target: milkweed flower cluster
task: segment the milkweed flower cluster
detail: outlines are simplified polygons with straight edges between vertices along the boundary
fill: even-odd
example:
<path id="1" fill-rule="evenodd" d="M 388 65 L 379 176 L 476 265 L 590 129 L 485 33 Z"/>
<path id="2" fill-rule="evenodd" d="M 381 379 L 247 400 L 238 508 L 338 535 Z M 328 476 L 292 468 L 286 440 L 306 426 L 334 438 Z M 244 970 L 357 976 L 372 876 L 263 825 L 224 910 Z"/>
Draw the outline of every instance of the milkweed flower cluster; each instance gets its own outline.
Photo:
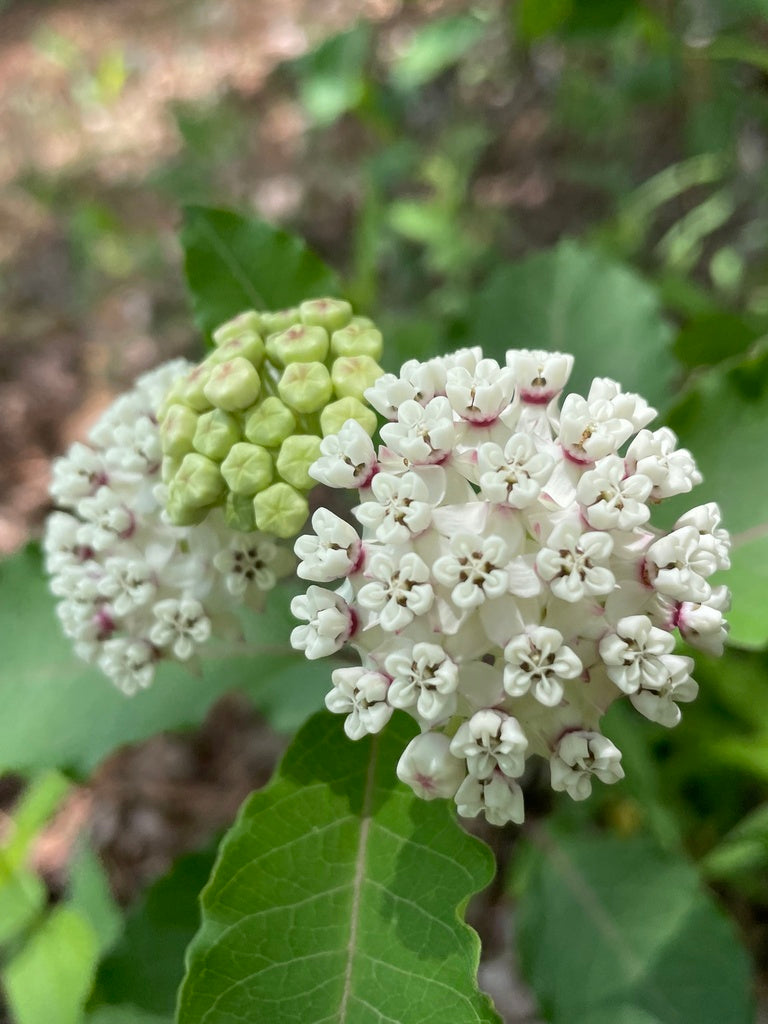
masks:
<path id="1" fill-rule="evenodd" d="M 243 603 L 259 609 L 278 579 L 292 572 L 296 564 L 289 547 L 261 533 L 239 534 L 228 527 L 220 510 L 203 525 L 192 528 L 173 525 L 162 510 L 166 497 L 161 478 L 162 448 L 156 412 L 169 386 L 189 373 L 190 363 L 177 359 L 140 378 L 133 389 L 113 402 L 90 432 L 88 444 L 77 443 L 53 465 L 52 496 L 61 509 L 49 516 L 44 541 L 46 562 L 61 624 L 80 658 L 98 665 L 119 689 L 129 695 L 151 684 L 158 662 L 165 659 L 189 661 L 212 636 L 230 638 L 240 633 L 234 606 Z"/>
<path id="2" fill-rule="evenodd" d="M 371 434 L 377 426 L 376 414 L 362 401 L 363 393 L 383 372 L 378 364 L 383 338 L 370 319 L 354 316 L 349 302 L 327 298 L 304 301 L 299 307 L 275 312 L 246 311 L 213 331 L 214 349 L 203 361 L 176 380 L 165 397 L 159 415 L 163 457 L 163 477 L 168 486 L 167 513 L 178 526 L 200 523 L 213 511 L 222 510 L 229 526 L 247 532 L 255 529 L 283 538 L 296 536 L 310 512 L 306 494 L 315 484 L 307 471 L 319 454 L 321 437 L 336 432 L 347 419 L 355 419 Z"/>
<path id="3" fill-rule="evenodd" d="M 313 533 L 297 539 L 298 575 L 313 584 L 291 606 L 301 624 L 294 629 L 291 643 L 313 660 L 352 646 L 362 664 L 334 669 L 326 705 L 345 717 L 345 730 L 353 740 L 382 730 L 397 707 L 413 715 L 422 730 L 401 755 L 397 773 L 419 796 L 453 798 L 462 816 L 484 815 L 494 824 L 524 820 L 521 778 L 530 755 L 548 760 L 552 787 L 580 801 L 589 795 L 594 779 L 610 784 L 623 777 L 620 751 L 598 728 L 602 714 L 624 695 L 642 716 L 670 727 L 679 722 L 679 705 L 696 697 L 691 658 L 674 653 L 677 633 L 693 646 L 716 653 L 723 648 L 728 590 L 709 581 L 714 572 L 727 567 L 729 542 L 715 503 L 692 508 L 668 532 L 651 524 L 653 507 L 667 498 L 689 492 L 701 479 L 692 457 L 669 429 L 648 430 L 656 411 L 609 379 L 594 379 L 587 395 L 562 394 L 574 360 L 567 354 L 510 350 L 503 367 L 474 348 L 427 362 L 409 361 L 397 376 L 387 374 L 365 392 L 367 400 L 389 421 L 381 428 L 379 448 L 355 421 L 323 440 L 310 475 L 331 487 L 356 489 L 359 501 L 353 512 L 362 532 L 323 508 L 312 517 Z"/>

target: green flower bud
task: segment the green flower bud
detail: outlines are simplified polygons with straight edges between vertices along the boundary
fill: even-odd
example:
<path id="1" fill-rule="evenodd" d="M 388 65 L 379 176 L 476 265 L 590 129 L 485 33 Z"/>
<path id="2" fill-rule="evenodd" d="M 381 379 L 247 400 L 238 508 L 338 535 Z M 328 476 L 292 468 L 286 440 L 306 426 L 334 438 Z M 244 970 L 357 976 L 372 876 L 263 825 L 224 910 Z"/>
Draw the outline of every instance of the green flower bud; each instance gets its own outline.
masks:
<path id="1" fill-rule="evenodd" d="M 246 310 L 218 327 L 213 332 L 212 337 L 215 345 L 220 346 L 232 339 L 245 334 L 253 334 L 260 335 L 262 328 L 260 315 L 255 310 Z"/>
<path id="2" fill-rule="evenodd" d="M 239 357 L 243 357 L 257 367 L 263 362 L 265 351 L 265 345 L 260 335 L 253 332 L 243 332 L 242 334 L 229 338 L 209 354 L 205 361 L 209 365 L 215 365 Z"/>
<path id="3" fill-rule="evenodd" d="M 369 435 L 373 435 L 377 426 L 377 416 L 373 410 L 355 398 L 347 397 L 331 403 L 324 408 L 320 415 L 320 423 L 323 436 L 338 433 L 345 422 L 350 419 L 357 421 Z"/>
<path id="4" fill-rule="evenodd" d="M 308 469 L 319 455 L 321 437 L 338 431 L 346 420 L 354 419 L 372 434 L 378 422 L 375 412 L 362 401 L 364 390 L 380 376 L 381 335 L 370 319 L 353 315 L 349 303 L 332 297 L 306 301 L 299 307 L 270 312 L 247 310 L 214 330 L 215 347 L 198 366 L 171 386 L 158 410 L 163 450 L 163 479 L 168 488 L 167 509 L 172 521 L 181 525 L 201 522 L 209 512 L 219 508 L 231 528 L 246 532 L 259 529 L 285 538 L 297 534 L 309 510 L 303 492 L 315 486 Z"/>
<path id="5" fill-rule="evenodd" d="M 170 487 L 166 510 L 171 522 L 178 526 L 191 526 L 196 525 L 203 521 L 210 510 L 206 507 L 196 508 L 184 503 L 175 488 Z"/>
<path id="6" fill-rule="evenodd" d="M 349 326 L 357 327 L 361 329 L 375 328 L 375 322 L 366 316 L 356 315 L 351 318 Z"/>
<path id="7" fill-rule="evenodd" d="M 302 302 L 300 306 L 301 322 L 308 325 L 317 325 L 325 328 L 329 331 L 333 331 L 348 325 L 352 316 L 352 306 L 344 300 L 329 298 L 321 298 Z"/>
<path id="8" fill-rule="evenodd" d="M 292 363 L 287 366 L 278 384 L 278 392 L 285 403 L 298 413 L 310 413 L 320 410 L 330 399 L 333 391 L 331 377 L 326 367 L 321 362 L 310 362 L 306 363 Z"/>
<path id="9" fill-rule="evenodd" d="M 276 396 L 271 396 L 266 398 L 254 411 L 246 415 L 244 430 L 246 438 L 253 443 L 263 445 L 267 447 L 277 447 L 290 435 L 294 432 L 296 425 L 295 417 L 288 407 Z"/>
<path id="10" fill-rule="evenodd" d="M 262 334 L 266 336 L 273 333 L 281 332 L 296 324 L 301 322 L 300 312 L 298 308 L 291 308 L 278 311 L 261 312 L 260 316 L 262 328 Z"/>
<path id="11" fill-rule="evenodd" d="M 164 454 L 179 459 L 192 450 L 198 419 L 197 415 L 190 408 L 185 405 L 174 403 L 165 410 L 160 428 L 161 443 Z"/>
<path id="12" fill-rule="evenodd" d="M 230 528 L 243 532 L 250 532 L 256 529 L 253 497 L 240 495 L 230 492 L 227 496 L 224 508 L 225 521 Z"/>
<path id="13" fill-rule="evenodd" d="M 193 442 L 195 450 L 211 459 L 220 460 L 225 457 L 233 445 L 241 439 L 239 424 L 235 417 L 219 409 L 214 409 L 199 416 Z"/>
<path id="14" fill-rule="evenodd" d="M 170 482 L 178 471 L 180 469 L 182 458 L 177 458 L 165 455 L 162 460 L 161 471 L 162 480 L 166 483 Z"/>
<path id="15" fill-rule="evenodd" d="M 381 332 L 373 327 L 364 327 L 351 324 L 346 327 L 333 333 L 331 340 L 331 350 L 334 355 L 344 357 L 364 355 L 376 360 L 381 357 L 383 342 Z"/>
<path id="16" fill-rule="evenodd" d="M 218 465 L 210 459 L 198 453 L 193 452 L 184 456 L 181 465 L 170 486 L 175 501 L 184 506 L 199 508 L 213 504 L 224 493 L 224 484 Z"/>
<path id="17" fill-rule="evenodd" d="M 210 367 L 203 363 L 193 368 L 179 384 L 178 393 L 178 400 L 198 412 L 203 412 L 211 408 L 213 403 L 207 398 L 205 391 L 210 375 Z"/>
<path id="18" fill-rule="evenodd" d="M 209 377 L 204 389 L 204 393 L 210 404 L 229 412 L 245 409 L 254 403 L 261 389 L 261 382 L 258 372 L 249 361 L 241 356 L 212 367 Z"/>
<path id="19" fill-rule="evenodd" d="M 377 379 L 384 373 L 372 357 L 364 355 L 341 357 L 334 361 L 331 373 L 334 391 L 339 398 L 352 397 L 362 400 L 366 389 L 374 384 Z"/>
<path id="20" fill-rule="evenodd" d="M 303 526 L 309 513 L 309 506 L 306 498 L 287 483 L 278 482 L 256 495 L 253 501 L 256 525 L 259 530 L 284 538 L 295 536 Z"/>
<path id="21" fill-rule="evenodd" d="M 230 490 L 238 495 L 252 496 L 263 489 L 271 482 L 273 475 L 272 457 L 265 448 L 245 442 L 239 442 L 233 446 L 221 466 L 221 474 Z"/>
<path id="22" fill-rule="evenodd" d="M 296 362 L 324 361 L 329 351 L 329 340 L 327 331 L 321 326 L 305 326 L 300 324 L 292 326 L 285 331 L 272 335 L 267 339 L 266 350 L 270 359 L 278 365 L 283 366 Z"/>
<path id="23" fill-rule="evenodd" d="M 309 468 L 319 456 L 321 439 L 315 435 L 293 435 L 285 440 L 280 449 L 276 463 L 278 474 L 288 483 L 300 490 L 308 490 L 316 484 L 308 472 Z"/>

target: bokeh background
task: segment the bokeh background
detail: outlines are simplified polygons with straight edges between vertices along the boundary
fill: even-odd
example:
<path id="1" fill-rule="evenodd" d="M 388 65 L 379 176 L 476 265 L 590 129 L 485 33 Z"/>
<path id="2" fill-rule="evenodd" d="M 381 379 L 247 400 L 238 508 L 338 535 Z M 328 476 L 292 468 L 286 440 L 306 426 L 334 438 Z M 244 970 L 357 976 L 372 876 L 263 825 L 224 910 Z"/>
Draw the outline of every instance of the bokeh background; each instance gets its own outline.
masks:
<path id="1" fill-rule="evenodd" d="M 172 356 L 202 351 L 185 291 L 178 230 L 186 203 L 234 208 L 291 229 L 341 272 L 350 299 L 385 328 L 391 363 L 471 341 L 525 345 L 527 325 L 540 326 L 551 308 L 575 317 L 595 373 L 603 356 L 617 377 L 624 358 L 669 396 L 694 389 L 672 420 L 702 437 L 717 499 L 728 485 L 728 450 L 717 445 L 749 405 L 750 465 L 740 467 L 757 514 L 736 529 L 763 542 L 768 501 L 765 462 L 753 456 L 768 444 L 768 373 L 762 343 L 768 324 L 768 0 L 257 0 L 0 0 L 0 551 L 8 555 L 39 534 L 46 511 L 50 463 L 137 374 Z M 632 766 L 626 786 L 584 808 L 559 810 L 564 819 L 626 835 L 645 828 L 695 857 L 738 925 L 764 984 L 768 957 L 768 723 L 765 571 L 739 607 L 741 646 L 718 664 L 702 658 L 696 671 L 703 693 L 673 737 L 649 726 L 641 735 L 617 719 Z M 200 847 L 230 821 L 242 796 L 267 778 L 282 743 L 243 697 L 221 701 L 199 730 L 128 747 L 81 781 L 35 847 L 35 862 L 53 894 L 63 891 L 74 837 L 87 828 L 120 900 L 130 901 L 183 851 Z M 510 969 L 510 900 L 498 885 L 475 912 L 487 953 L 482 976 L 510 1022 L 536 1021 L 533 999 Z M 0 778 L 0 802 L 10 808 L 25 784 L 20 774 Z M 503 867 L 515 840 L 491 837 Z M 703 410 L 697 403 L 699 381 L 715 400 Z"/>

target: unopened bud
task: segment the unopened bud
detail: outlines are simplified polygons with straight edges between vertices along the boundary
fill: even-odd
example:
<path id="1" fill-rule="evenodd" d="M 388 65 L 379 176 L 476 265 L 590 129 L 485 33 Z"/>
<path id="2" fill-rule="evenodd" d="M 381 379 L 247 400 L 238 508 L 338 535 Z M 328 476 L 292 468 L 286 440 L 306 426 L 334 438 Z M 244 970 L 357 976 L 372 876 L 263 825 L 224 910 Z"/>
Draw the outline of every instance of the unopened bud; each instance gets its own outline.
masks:
<path id="1" fill-rule="evenodd" d="M 262 490 L 271 482 L 273 474 L 272 457 L 264 447 L 243 442 L 239 442 L 233 446 L 221 466 L 221 474 L 230 490 L 238 495 L 251 496 Z"/>
<path id="2" fill-rule="evenodd" d="M 256 529 L 252 497 L 237 494 L 230 492 L 227 496 L 224 508 L 224 515 L 227 525 L 232 529 L 243 532 L 250 532 Z"/>
<path id="3" fill-rule="evenodd" d="M 247 439 L 253 443 L 270 447 L 277 447 L 288 437 L 292 434 L 296 427 L 295 417 L 289 408 L 276 396 L 269 396 L 245 418 L 244 432 Z"/>
<path id="4" fill-rule="evenodd" d="M 262 327 L 260 315 L 255 310 L 247 310 L 222 324 L 213 331 L 212 337 L 215 345 L 220 346 L 231 340 L 245 334 L 253 334 L 260 335 Z"/>
<path id="5" fill-rule="evenodd" d="M 232 447 L 240 438 L 239 426 L 234 416 L 219 409 L 214 409 L 198 417 L 193 442 L 195 450 L 211 459 L 220 460 L 224 458 Z"/>
<path id="6" fill-rule="evenodd" d="M 262 312 L 260 316 L 262 327 L 262 332 L 264 336 L 283 331 L 293 325 L 301 322 L 300 312 L 298 308 L 283 309 L 285 310 Z"/>
<path id="7" fill-rule="evenodd" d="M 208 513 L 208 507 L 194 507 L 184 502 L 178 490 L 172 486 L 169 491 L 169 495 L 166 507 L 167 514 L 172 523 L 177 526 L 195 526 L 204 520 Z"/>
<path id="8" fill-rule="evenodd" d="M 334 391 L 339 398 L 352 397 L 362 400 L 366 389 L 370 387 L 382 376 L 383 372 L 374 359 L 365 355 L 342 357 L 335 360 L 332 367 L 331 376 Z"/>
<path id="9" fill-rule="evenodd" d="M 352 316 L 352 308 L 350 304 L 343 300 L 328 298 L 315 299 L 302 302 L 300 308 L 301 319 L 304 324 L 321 326 L 330 331 L 340 329 L 348 324 Z"/>
<path id="10" fill-rule="evenodd" d="M 375 413 L 356 398 L 349 397 L 340 399 L 327 405 L 320 414 L 320 421 L 323 437 L 333 434 L 337 434 L 345 422 L 350 419 L 358 422 L 369 435 L 373 435 L 377 425 L 377 418 Z"/>
<path id="11" fill-rule="evenodd" d="M 244 332 L 225 341 L 210 353 L 206 360 L 207 365 L 215 365 L 239 357 L 244 358 L 257 367 L 263 362 L 265 351 L 265 345 L 260 335 L 253 332 Z"/>
<path id="12" fill-rule="evenodd" d="M 261 382 L 257 370 L 246 358 L 236 357 L 212 368 L 204 390 L 205 396 L 212 405 L 229 412 L 245 409 L 254 403 L 260 392 Z"/>
<path id="13" fill-rule="evenodd" d="M 265 348 L 269 357 L 276 365 L 283 366 L 296 362 L 323 362 L 329 351 L 329 340 L 327 331 L 321 326 L 300 325 L 293 326 L 282 332 L 270 335 Z"/>
<path id="14" fill-rule="evenodd" d="M 179 459 L 192 450 L 198 419 L 197 415 L 187 406 L 173 403 L 165 412 L 160 429 L 161 439 L 163 450 L 166 454 L 174 458 Z"/>
<path id="15" fill-rule="evenodd" d="M 208 382 L 210 374 L 210 367 L 203 363 L 193 368 L 179 385 L 178 392 L 178 399 L 196 411 L 201 412 L 208 410 L 213 403 L 209 401 L 205 393 L 205 388 Z"/>
<path id="16" fill-rule="evenodd" d="M 292 537 L 300 531 L 309 513 L 309 506 L 306 498 L 287 483 L 277 482 L 256 495 L 253 501 L 256 525 L 259 530 L 284 538 Z"/>
<path id="17" fill-rule="evenodd" d="M 309 474 L 308 469 L 320 455 L 320 438 L 315 435 L 294 435 L 287 438 L 282 445 L 276 461 L 276 467 L 279 474 L 287 483 L 300 490 L 307 490 L 314 486 L 316 482 Z"/>
<path id="18" fill-rule="evenodd" d="M 181 504 L 194 508 L 201 508 L 215 502 L 224 492 L 224 483 L 217 464 L 210 459 L 198 453 L 192 452 L 185 456 L 171 486 L 172 490 Z"/>
<path id="19" fill-rule="evenodd" d="M 331 350 L 334 356 L 341 357 L 364 355 L 376 360 L 381 357 L 383 346 L 383 339 L 380 331 L 373 327 L 362 327 L 351 323 L 345 328 L 335 331 L 331 338 Z"/>
<path id="20" fill-rule="evenodd" d="M 331 377 L 326 367 L 321 362 L 311 362 L 307 363 L 292 363 L 287 366 L 278 384 L 278 391 L 284 402 L 297 412 L 302 414 L 316 412 L 328 403 L 332 395 Z"/>

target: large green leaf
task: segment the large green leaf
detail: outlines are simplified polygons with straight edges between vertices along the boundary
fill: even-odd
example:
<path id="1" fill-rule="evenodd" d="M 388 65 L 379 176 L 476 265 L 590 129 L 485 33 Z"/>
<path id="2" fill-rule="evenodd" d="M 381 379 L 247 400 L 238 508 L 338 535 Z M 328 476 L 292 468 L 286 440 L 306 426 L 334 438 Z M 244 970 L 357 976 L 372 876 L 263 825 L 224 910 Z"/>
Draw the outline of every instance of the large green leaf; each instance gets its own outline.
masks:
<path id="1" fill-rule="evenodd" d="M 205 334 L 209 334 L 222 322 L 249 308 L 278 309 L 294 305 L 307 298 L 337 293 L 340 287 L 336 275 L 299 239 L 260 220 L 230 211 L 189 205 L 185 210 L 181 238 L 185 253 L 185 269 L 196 321 Z"/>
<path id="2" fill-rule="evenodd" d="M 663 408 L 671 396 L 671 386 L 675 365 L 671 352 L 671 330 L 661 314 L 658 296 L 654 289 L 627 266 L 609 259 L 597 250 L 569 240 L 550 250 L 538 253 L 519 262 L 499 267 L 472 306 L 468 343 L 482 345 L 487 354 L 503 360 L 505 351 L 511 348 L 555 350 L 574 354 L 576 363 L 568 389 L 585 394 L 593 377 L 613 377 L 627 390 L 638 392 L 659 408 Z"/>
<path id="3" fill-rule="evenodd" d="M 266 612 L 248 618 L 248 653 L 204 662 L 199 675 L 193 675 L 181 665 L 162 664 L 152 687 L 129 699 L 118 692 L 100 672 L 77 660 L 58 626 L 37 550 L 30 548 L 0 564 L 0 634 L 3 638 L 3 670 L 0 674 L 0 702 L 5 711 L 0 718 L 0 771 L 23 770 L 60 766 L 86 773 L 116 747 L 151 736 L 162 730 L 199 723 L 215 699 L 229 690 L 245 691 L 276 728 L 291 731 L 322 703 L 322 694 L 327 688 L 327 674 L 290 649 L 288 640 L 292 621 L 288 608 L 288 593 L 279 588 L 271 594 Z"/>
<path id="4" fill-rule="evenodd" d="M 273 1024 L 333 1022 L 351 1024 L 437 1024 L 499 1021 L 489 1001 L 475 986 L 480 942 L 459 916 L 471 893 L 489 882 L 493 868 L 489 851 L 458 828 L 445 802 L 422 803 L 395 779 L 395 761 L 413 732 L 412 722 L 396 716 L 380 736 L 353 743 L 344 736 L 341 721 L 323 712 L 309 721 L 293 742 L 273 783 L 245 804 L 238 821 L 225 839 L 211 881 L 202 896 L 203 926 L 188 953 L 188 973 L 180 994 L 178 1024 Z"/>
<path id="5" fill-rule="evenodd" d="M 127 917 L 124 935 L 118 945 L 100 965 L 91 1005 L 132 1003 L 143 1011 L 172 1017 L 175 1006 L 177 990 L 184 975 L 184 953 L 200 924 L 198 895 L 208 879 L 214 862 L 213 853 L 194 853 L 178 859 L 171 872 L 153 885 Z"/>
<path id="6" fill-rule="evenodd" d="M 627 841 L 604 835 L 576 838 L 558 838 L 543 832 L 530 859 L 530 874 L 522 888 L 518 910 L 518 940 L 524 974 L 537 995 L 549 1024 L 615 1024 L 750 1024 L 752 1009 L 749 961 L 736 936 L 735 929 L 701 887 L 697 874 L 686 862 L 663 852 L 642 836 Z"/>
<path id="7" fill-rule="evenodd" d="M 703 373 L 686 392 L 670 412 L 668 422 L 679 436 L 681 445 L 691 449 L 704 477 L 704 483 L 694 495 L 699 501 L 716 500 L 723 509 L 725 524 L 733 535 L 732 569 L 722 578 L 733 590 L 733 608 L 728 617 L 731 624 L 731 642 L 742 646 L 755 648 L 768 644 L 768 616 L 765 611 L 765 595 L 768 591 L 768 476 L 765 471 L 766 447 L 768 440 L 768 343 L 763 342 L 741 361 Z M 686 495 L 660 507 L 670 521 L 694 502 Z"/>

